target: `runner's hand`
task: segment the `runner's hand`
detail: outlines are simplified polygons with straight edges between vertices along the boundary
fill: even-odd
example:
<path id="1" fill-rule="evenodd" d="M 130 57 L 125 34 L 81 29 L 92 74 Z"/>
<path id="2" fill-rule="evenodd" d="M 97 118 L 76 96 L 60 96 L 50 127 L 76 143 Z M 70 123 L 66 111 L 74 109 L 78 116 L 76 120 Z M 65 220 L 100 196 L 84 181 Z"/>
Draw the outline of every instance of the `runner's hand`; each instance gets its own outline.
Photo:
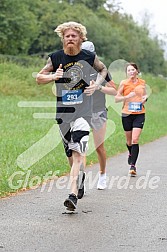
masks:
<path id="1" fill-rule="evenodd" d="M 134 97 L 136 95 L 134 91 L 130 92 L 127 96 L 126 94 L 126 99 L 128 99 Z"/>
<path id="2" fill-rule="evenodd" d="M 52 76 L 53 76 L 52 79 L 54 80 L 58 80 L 63 77 L 63 73 L 62 64 L 60 64 L 58 69 L 56 71 Z"/>
<path id="3" fill-rule="evenodd" d="M 86 87 L 84 91 L 84 93 L 88 96 L 90 96 L 95 92 L 96 88 L 95 81 L 93 80 L 91 81 L 90 82 L 90 86 Z"/>

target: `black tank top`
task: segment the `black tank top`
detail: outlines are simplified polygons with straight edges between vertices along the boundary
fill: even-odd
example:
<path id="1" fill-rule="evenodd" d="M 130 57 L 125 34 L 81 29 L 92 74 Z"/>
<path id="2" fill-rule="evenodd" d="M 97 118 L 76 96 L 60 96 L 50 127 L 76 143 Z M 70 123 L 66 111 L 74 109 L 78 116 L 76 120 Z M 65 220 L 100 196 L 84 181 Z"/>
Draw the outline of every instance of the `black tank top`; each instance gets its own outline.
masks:
<path id="1" fill-rule="evenodd" d="M 53 64 L 54 72 L 56 71 L 60 64 L 62 64 L 62 68 L 64 72 L 63 78 L 59 79 L 56 83 L 57 93 L 57 99 L 56 118 L 58 123 L 66 122 L 68 123 L 80 117 L 91 117 L 92 113 L 92 104 L 93 106 L 92 96 L 86 96 L 83 92 L 86 86 L 90 85 L 90 72 L 91 74 L 95 56 L 95 54 L 83 49 L 78 55 L 72 56 L 66 55 L 62 49 L 54 53 L 49 55 Z"/>

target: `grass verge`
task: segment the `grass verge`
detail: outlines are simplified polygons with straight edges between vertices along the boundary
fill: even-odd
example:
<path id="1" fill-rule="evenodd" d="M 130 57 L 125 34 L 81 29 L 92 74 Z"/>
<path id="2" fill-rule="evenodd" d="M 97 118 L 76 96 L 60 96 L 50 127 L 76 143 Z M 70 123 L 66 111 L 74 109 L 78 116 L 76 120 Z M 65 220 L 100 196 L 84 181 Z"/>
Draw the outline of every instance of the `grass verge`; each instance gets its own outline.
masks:
<path id="1" fill-rule="evenodd" d="M 59 136 L 58 129 L 53 117 L 49 119 L 50 115 L 54 115 L 55 111 L 54 105 L 55 99 L 52 90 L 52 85 L 41 86 L 39 88 L 32 77 L 32 72 L 38 71 L 32 67 L 27 69 L 11 63 L 0 64 L 0 72 L 1 82 L 0 86 L 1 94 L 0 98 L 1 112 L 0 118 L 1 122 L 0 128 L 1 132 L 1 140 L 0 144 L 1 150 L 0 179 L 0 197 L 16 192 L 25 188 L 36 187 L 44 181 L 55 176 L 60 176 L 69 172 L 69 168 L 61 141 Z M 154 78 L 150 75 L 146 75 L 147 83 L 151 83 L 153 92 L 150 96 L 146 105 L 146 122 L 140 140 L 140 144 L 144 144 L 166 135 L 167 135 L 167 94 L 166 81 Z M 107 97 L 108 101 L 108 115 L 107 138 L 105 142 L 105 146 L 107 151 L 107 157 L 111 157 L 122 152 L 126 151 L 125 140 L 124 134 L 121 123 L 121 118 L 119 113 L 119 109 L 113 109 L 112 97 Z M 93 141 L 90 139 L 90 150 L 88 154 L 87 161 L 88 165 L 98 162 L 97 156 L 93 146 Z M 53 106 L 39 107 L 35 107 L 33 102 L 49 102 L 53 103 Z M 22 102 L 26 102 L 27 106 L 23 106 Z M 49 118 L 42 118 L 47 114 Z"/>

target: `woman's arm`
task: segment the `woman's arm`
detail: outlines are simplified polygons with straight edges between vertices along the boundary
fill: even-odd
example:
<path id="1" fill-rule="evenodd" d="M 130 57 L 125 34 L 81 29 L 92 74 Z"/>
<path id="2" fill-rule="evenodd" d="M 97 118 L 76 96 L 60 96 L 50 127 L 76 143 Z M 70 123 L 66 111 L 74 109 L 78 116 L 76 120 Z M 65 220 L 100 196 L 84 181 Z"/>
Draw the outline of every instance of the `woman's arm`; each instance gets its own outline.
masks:
<path id="1" fill-rule="evenodd" d="M 123 82 L 121 82 L 119 87 L 118 90 L 117 95 L 115 97 L 115 101 L 116 103 L 120 102 L 124 102 L 128 99 L 135 96 L 136 95 L 134 91 L 133 93 L 133 91 L 128 94 L 129 95 L 123 96 L 123 90 L 124 86 Z"/>

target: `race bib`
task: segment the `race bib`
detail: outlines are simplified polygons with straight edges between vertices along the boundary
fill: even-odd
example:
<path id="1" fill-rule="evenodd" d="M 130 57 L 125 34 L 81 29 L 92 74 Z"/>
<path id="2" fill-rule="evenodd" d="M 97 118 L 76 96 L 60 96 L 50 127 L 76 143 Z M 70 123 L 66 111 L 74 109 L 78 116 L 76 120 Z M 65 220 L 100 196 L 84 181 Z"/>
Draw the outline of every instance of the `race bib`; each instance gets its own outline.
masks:
<path id="1" fill-rule="evenodd" d="M 133 112 L 141 112 L 142 110 L 142 103 L 140 102 L 129 102 L 128 107 L 128 111 Z"/>
<path id="2" fill-rule="evenodd" d="M 79 104 L 83 102 L 83 97 L 82 90 L 80 89 L 76 90 L 62 90 L 62 103 L 65 105 Z"/>

